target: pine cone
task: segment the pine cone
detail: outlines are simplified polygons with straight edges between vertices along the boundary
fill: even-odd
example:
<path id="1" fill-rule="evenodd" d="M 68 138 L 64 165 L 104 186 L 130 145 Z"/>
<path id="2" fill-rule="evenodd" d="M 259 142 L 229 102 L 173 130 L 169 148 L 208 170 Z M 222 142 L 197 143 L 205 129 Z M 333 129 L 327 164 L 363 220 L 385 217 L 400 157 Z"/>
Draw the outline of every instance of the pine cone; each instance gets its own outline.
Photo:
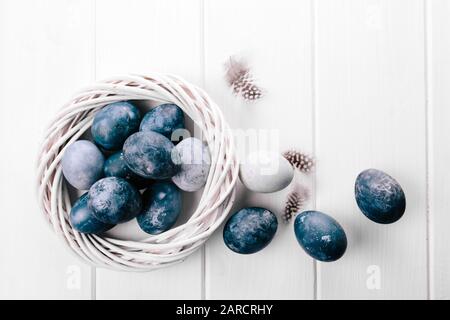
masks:
<path id="1" fill-rule="evenodd" d="M 282 214 L 282 219 L 285 223 L 289 223 L 296 214 L 304 207 L 305 203 L 309 200 L 310 192 L 305 186 L 301 185 L 297 185 L 292 192 L 288 194 L 283 215 Z"/>
<path id="2" fill-rule="evenodd" d="M 283 156 L 287 159 L 290 164 L 302 172 L 307 173 L 311 172 L 313 168 L 315 163 L 314 159 L 310 156 L 301 152 L 299 152 L 294 150 L 290 150 L 283 153 Z"/>

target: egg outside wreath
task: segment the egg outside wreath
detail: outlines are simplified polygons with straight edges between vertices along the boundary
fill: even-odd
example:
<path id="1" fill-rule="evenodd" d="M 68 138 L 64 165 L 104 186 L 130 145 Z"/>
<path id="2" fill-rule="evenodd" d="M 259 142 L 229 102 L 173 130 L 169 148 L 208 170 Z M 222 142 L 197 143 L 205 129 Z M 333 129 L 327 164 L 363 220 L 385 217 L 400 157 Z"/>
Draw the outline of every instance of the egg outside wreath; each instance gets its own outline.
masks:
<path id="1" fill-rule="evenodd" d="M 203 90 L 174 75 L 152 74 L 148 76 L 130 75 L 111 78 L 88 87 L 77 94 L 61 109 L 48 128 L 38 156 L 37 183 L 38 201 L 46 218 L 54 230 L 77 255 L 94 266 L 127 271 L 147 271 L 164 267 L 181 262 L 201 246 L 223 222 L 230 210 L 235 198 L 235 187 L 239 168 L 232 133 L 219 108 Z M 60 162 L 67 147 L 78 139 L 91 127 L 95 113 L 107 104 L 125 100 L 150 100 L 162 103 L 173 103 L 179 106 L 185 113 L 197 125 L 209 147 L 212 163 L 203 193 L 196 209 L 186 223 L 158 235 L 151 236 L 139 241 L 118 240 L 108 236 L 100 236 L 92 234 L 82 234 L 73 229 L 69 222 L 69 214 L 72 206 L 67 185 L 63 178 Z"/>

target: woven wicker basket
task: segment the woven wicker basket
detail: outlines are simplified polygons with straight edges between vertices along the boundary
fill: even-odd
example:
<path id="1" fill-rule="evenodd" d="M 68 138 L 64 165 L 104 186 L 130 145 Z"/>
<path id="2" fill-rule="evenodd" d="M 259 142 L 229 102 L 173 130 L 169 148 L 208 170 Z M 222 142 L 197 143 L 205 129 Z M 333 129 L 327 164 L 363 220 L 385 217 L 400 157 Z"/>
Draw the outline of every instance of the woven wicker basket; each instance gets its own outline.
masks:
<path id="1" fill-rule="evenodd" d="M 130 75 L 112 78 L 95 84 L 86 88 L 74 96 L 60 111 L 47 129 L 38 160 L 38 200 L 45 216 L 57 234 L 62 237 L 70 248 L 79 256 L 94 266 L 110 268 L 115 270 L 144 271 L 165 267 L 182 261 L 202 245 L 221 224 L 226 217 L 233 203 L 235 195 L 235 186 L 238 174 L 238 165 L 232 133 L 219 108 L 204 91 L 176 76 L 153 74 L 149 76 Z M 212 162 L 207 181 L 197 207 L 186 223 L 161 234 L 148 237 L 140 241 L 127 241 L 105 236 L 82 234 L 72 228 L 68 218 L 71 207 L 68 188 L 62 174 L 60 161 L 67 147 L 76 140 L 91 127 L 95 113 L 107 104 L 125 100 L 151 100 L 156 102 L 177 104 L 198 127 L 209 146 Z"/>

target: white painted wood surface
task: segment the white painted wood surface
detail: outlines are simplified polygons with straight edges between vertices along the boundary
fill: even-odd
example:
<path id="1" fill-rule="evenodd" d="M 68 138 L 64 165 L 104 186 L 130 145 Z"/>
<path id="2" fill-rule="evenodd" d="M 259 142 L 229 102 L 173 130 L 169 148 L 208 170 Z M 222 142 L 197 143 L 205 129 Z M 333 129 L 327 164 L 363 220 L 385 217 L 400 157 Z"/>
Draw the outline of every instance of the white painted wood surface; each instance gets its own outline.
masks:
<path id="1" fill-rule="evenodd" d="M 424 20 L 423 1 L 343 1 L 317 1 L 315 22 L 316 66 L 317 156 L 320 161 L 317 172 L 317 207 L 334 215 L 347 231 L 349 243 L 347 254 L 335 263 L 318 263 L 318 297 L 326 299 L 349 298 L 407 298 L 422 299 L 427 297 L 426 186 L 424 46 Z M 378 225 L 365 218 L 358 209 L 354 199 L 354 181 L 360 171 L 373 167 L 383 170 L 395 177 L 403 187 L 407 200 L 407 213 L 399 222 L 391 225 Z M 380 289 L 367 287 L 366 282 L 372 269 L 380 272 Z"/>
<path id="2" fill-rule="evenodd" d="M 76 298 L 89 299 L 91 295 L 91 269 L 69 253 L 47 226 L 39 211 L 36 200 L 35 188 L 35 163 L 39 145 L 43 136 L 46 124 L 62 103 L 73 91 L 72 87 L 78 87 L 93 80 L 92 39 L 93 18 L 90 1 L 66 0 L 60 1 L 0 0 L 0 119 L 1 141 L 0 180 L 0 210 L 3 221 L 0 225 L 0 238 L 3 245 L 0 251 L 0 298 L 48 298 L 57 299 Z M 25 83 L 28 89 L 23 91 Z"/>
<path id="3" fill-rule="evenodd" d="M 256 134 L 259 148 L 283 151 L 290 148 L 303 149 L 308 152 L 312 149 L 311 48 L 311 36 L 310 3 L 292 0 L 272 1 L 247 1 L 231 0 L 229 1 L 206 1 L 205 9 L 206 88 L 221 104 L 228 120 L 233 129 L 248 129 L 248 135 Z M 277 299 L 313 299 L 314 270 L 312 260 L 302 253 L 296 242 L 291 224 L 283 225 L 280 220 L 277 236 L 269 247 L 250 257 L 236 254 L 227 249 L 223 242 L 221 233 L 217 232 L 206 246 L 206 298 L 217 299 L 249 299 L 254 298 Z M 256 78 L 260 80 L 260 86 L 267 88 L 267 95 L 260 103 L 248 104 L 235 99 L 228 90 L 223 77 L 223 63 L 233 54 L 249 55 Z M 274 194 L 261 195 L 249 192 L 240 186 L 238 200 L 232 212 L 246 206 L 263 206 L 280 214 L 289 188 Z M 242 155 L 252 151 L 247 149 L 241 138 L 237 142 Z M 296 34 L 296 40 L 287 42 L 283 34 Z M 298 175 L 298 179 L 308 183 L 305 177 Z M 269 20 L 279 22 L 270 24 Z M 268 139 L 270 135 L 276 142 Z M 270 11 L 270 19 L 266 16 Z"/>
<path id="4" fill-rule="evenodd" d="M 223 298 L 350 299 L 450 299 L 449 201 L 448 196 L 450 132 L 448 127 L 450 95 L 447 87 L 450 82 L 450 3 L 445 0 L 223 0 L 0 0 L 0 119 L 2 155 L 0 159 L 0 211 L 3 215 L 0 229 L 0 298 L 121 299 L 214 299 Z M 335 263 L 315 263 L 297 246 L 291 226 L 280 225 L 274 242 L 262 252 L 249 256 L 239 256 L 226 249 L 221 238 L 221 231 L 217 232 L 204 248 L 181 265 L 150 273 L 120 273 L 88 267 L 71 255 L 45 225 L 34 199 L 34 155 L 48 120 L 73 91 L 90 82 L 113 74 L 133 72 L 144 73 L 151 70 L 176 73 L 205 88 L 220 105 L 233 128 L 259 130 L 260 138 L 267 134 L 280 137 L 276 150 L 294 147 L 317 153 L 317 173 L 309 177 L 298 175 L 296 179 L 318 190 L 308 206 L 327 212 L 340 221 L 347 233 L 349 245 L 346 255 Z M 387 226 L 377 225 L 364 218 L 357 208 L 353 197 L 353 182 L 360 170 L 374 166 L 390 173 L 403 185 L 407 198 L 407 213 L 398 223 Z M 232 97 L 223 80 L 223 64 L 233 53 L 247 57 L 261 86 L 267 89 L 267 96 L 257 104 L 244 104 Z M 272 195 L 255 195 L 240 188 L 236 209 L 249 204 L 264 206 L 280 212 L 288 189 Z M 123 237 L 136 227 L 132 225 L 116 232 Z"/>
<path id="5" fill-rule="evenodd" d="M 96 44 L 96 75 L 98 79 L 105 78 L 112 74 L 140 73 L 144 74 L 149 71 L 176 73 L 192 83 L 201 83 L 202 79 L 201 5 L 199 0 L 169 0 L 147 1 L 138 0 L 124 1 L 98 0 L 96 8 Z M 167 298 L 186 299 L 200 299 L 202 290 L 202 252 L 198 252 L 184 263 L 173 267 L 149 273 L 139 274 L 127 274 L 97 269 L 97 299 L 115 298 L 126 299 L 163 299 Z M 138 231 L 137 223 L 132 222 Z M 123 40 L 116 41 L 117 37 Z"/>
<path id="6" fill-rule="evenodd" d="M 449 248 L 450 236 L 448 229 L 450 225 L 450 217 L 449 213 L 450 203 L 448 195 L 450 191 L 449 183 L 450 173 L 448 166 L 450 159 L 450 153 L 448 149 L 450 145 L 450 128 L 448 124 L 450 117 L 450 92 L 449 88 L 450 76 L 450 2 L 444 0 L 428 1 L 426 11 L 427 26 L 428 86 L 428 113 L 429 137 L 429 158 L 430 214 L 430 237 L 431 243 L 430 258 L 430 286 L 432 299 L 450 299 L 450 252 Z"/>

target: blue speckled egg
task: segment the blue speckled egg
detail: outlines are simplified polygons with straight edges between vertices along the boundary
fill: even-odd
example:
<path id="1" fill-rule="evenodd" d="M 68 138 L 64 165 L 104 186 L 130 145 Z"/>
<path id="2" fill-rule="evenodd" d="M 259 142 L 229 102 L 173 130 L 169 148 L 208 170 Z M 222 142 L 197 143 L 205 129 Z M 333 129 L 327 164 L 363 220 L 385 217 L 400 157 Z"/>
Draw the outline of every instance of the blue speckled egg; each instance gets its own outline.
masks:
<path id="1" fill-rule="evenodd" d="M 88 193 L 89 197 L 88 203 L 89 207 L 93 212 L 96 218 L 105 223 L 115 224 L 125 222 L 131 220 L 138 215 L 142 207 L 142 203 L 141 196 L 138 190 L 123 178 L 113 177 L 107 177 L 96 182 L 90 189 Z"/>
<path id="2" fill-rule="evenodd" d="M 177 129 L 181 129 L 185 127 L 184 120 L 184 113 L 177 105 L 173 104 L 162 104 L 152 109 L 145 114 L 140 125 L 140 131 L 145 131 L 143 132 L 152 131 L 157 132 L 165 136 L 170 139 L 173 132 Z"/>
<path id="3" fill-rule="evenodd" d="M 113 154 L 106 159 L 104 166 L 104 174 L 107 178 L 113 176 L 123 178 L 130 182 L 139 189 L 143 189 L 149 186 L 152 182 L 151 180 L 142 178 L 129 169 L 126 163 L 123 155 L 123 151 L 120 151 Z"/>
<path id="4" fill-rule="evenodd" d="M 377 169 L 367 169 L 360 173 L 357 178 L 355 184 L 355 195 L 356 201 L 360 209 L 366 217 L 375 222 L 382 224 L 387 224 L 395 222 L 401 218 L 405 212 L 406 204 L 405 195 L 399 183 L 393 178 L 387 174 Z"/>
<path id="5" fill-rule="evenodd" d="M 91 233 L 98 234 L 106 231 L 110 229 L 115 226 L 112 224 L 107 224 L 97 219 L 94 215 L 92 210 L 88 206 L 88 193 L 85 193 L 76 201 L 71 210 L 69 217 L 70 223 L 75 230 L 82 233 Z"/>
<path id="6" fill-rule="evenodd" d="M 207 146 L 200 140 L 196 138 L 187 138 L 180 142 L 175 148 L 179 155 L 180 164 L 181 166 L 179 171 L 176 175 L 172 177 L 172 181 L 183 191 L 192 192 L 197 191 L 205 185 L 209 172 L 211 160 L 210 154 Z"/>
<path id="7" fill-rule="evenodd" d="M 142 230 L 150 234 L 159 234 L 171 228 L 175 223 L 182 209 L 181 191 L 171 182 L 162 181 L 154 183 L 151 187 L 146 190 L 143 195 L 143 201 L 144 203 L 142 212 L 137 217 L 137 221 Z"/>
<path id="8" fill-rule="evenodd" d="M 337 221 L 331 217 L 319 211 L 306 211 L 297 215 L 294 224 L 294 231 L 298 242 L 308 255 L 320 261 L 328 262 L 337 260 L 342 257 L 346 250 L 347 246 L 347 240 L 346 235 L 343 229 Z"/>
<path id="9" fill-rule="evenodd" d="M 61 162 L 63 174 L 67 181 L 74 187 L 81 190 L 87 190 L 99 179 L 103 176 L 104 157 L 98 148 L 92 142 L 85 140 L 80 140 L 71 144 L 65 151 Z"/>
<path id="10" fill-rule="evenodd" d="M 130 135 L 138 130 L 141 118 L 139 110 L 135 106 L 128 102 L 123 101 L 110 104 L 98 111 L 94 118 L 91 130 L 92 136 L 95 142 L 103 148 L 107 150 L 120 150 L 124 142 Z"/>
<path id="11" fill-rule="evenodd" d="M 223 230 L 223 236 L 226 246 L 234 252 L 242 254 L 251 254 L 260 251 L 270 243 L 274 236 L 278 226 L 278 222 L 276 216 L 270 211 L 266 209 L 257 207 L 247 207 L 249 208 L 244 208 L 233 214 L 228 220 Z"/>
<path id="12" fill-rule="evenodd" d="M 125 142 L 123 149 L 125 161 L 130 169 L 139 176 L 149 179 L 154 179 L 158 180 L 170 178 L 179 171 L 179 165 L 174 163 L 172 159 L 172 152 L 174 149 L 174 145 L 168 138 L 158 133 L 149 131 L 151 132 L 138 132 L 130 136 Z"/>

